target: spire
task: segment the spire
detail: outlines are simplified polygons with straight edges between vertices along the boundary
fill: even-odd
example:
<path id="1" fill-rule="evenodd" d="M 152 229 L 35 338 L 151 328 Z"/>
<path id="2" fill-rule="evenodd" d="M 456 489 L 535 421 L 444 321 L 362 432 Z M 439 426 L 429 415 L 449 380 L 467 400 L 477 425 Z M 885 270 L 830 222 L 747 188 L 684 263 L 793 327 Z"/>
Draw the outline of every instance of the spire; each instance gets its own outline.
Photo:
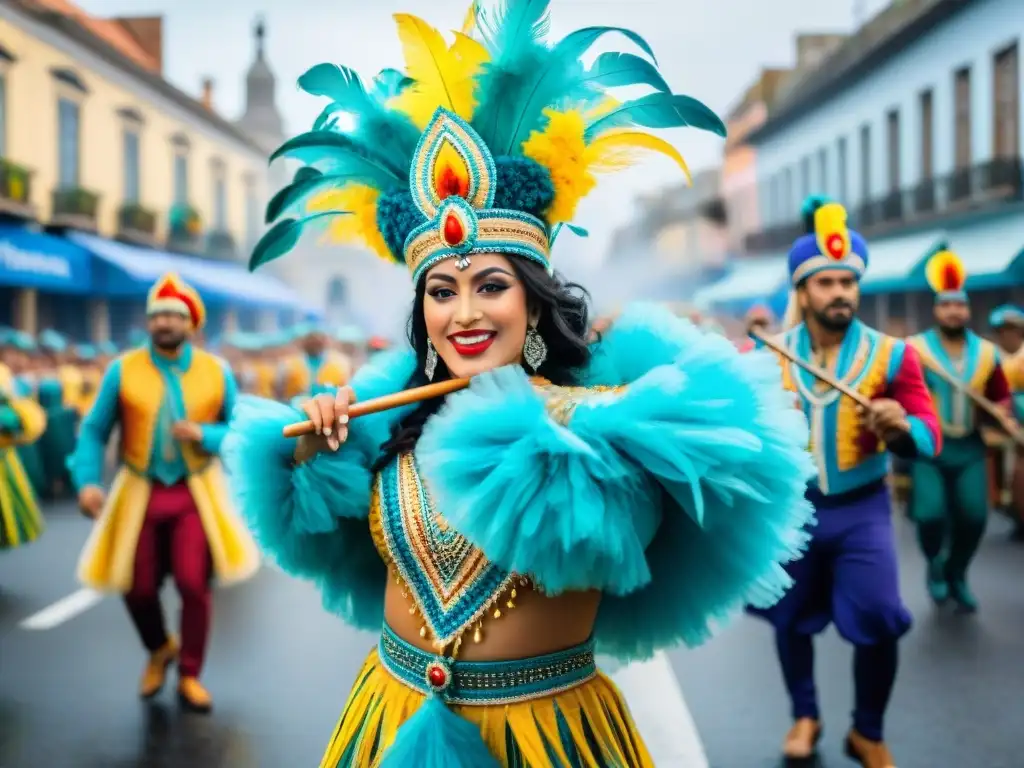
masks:
<path id="1" fill-rule="evenodd" d="M 256 20 L 254 30 L 256 42 L 256 58 L 259 62 L 264 60 L 264 45 L 266 33 L 265 19 L 260 15 Z"/>
<path id="2" fill-rule="evenodd" d="M 245 112 L 237 124 L 243 129 L 267 147 L 268 151 L 273 150 L 283 139 L 283 121 L 277 109 L 275 92 L 276 88 L 275 78 L 267 60 L 265 47 L 267 28 L 264 17 L 257 16 L 252 26 L 255 43 L 255 58 L 246 75 L 246 85 Z"/>

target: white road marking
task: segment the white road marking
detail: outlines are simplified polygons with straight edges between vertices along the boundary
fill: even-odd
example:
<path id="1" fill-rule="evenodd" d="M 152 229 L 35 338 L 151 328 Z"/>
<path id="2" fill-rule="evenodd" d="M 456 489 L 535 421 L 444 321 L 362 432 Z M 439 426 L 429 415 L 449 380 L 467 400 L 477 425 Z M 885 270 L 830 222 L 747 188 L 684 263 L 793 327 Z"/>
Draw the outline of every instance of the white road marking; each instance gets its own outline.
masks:
<path id="1" fill-rule="evenodd" d="M 103 600 L 103 594 L 90 589 L 82 589 L 58 601 L 20 622 L 19 627 L 23 629 L 38 631 L 52 629 L 72 619 L 93 607 Z"/>
<path id="2" fill-rule="evenodd" d="M 647 746 L 654 764 L 658 766 L 677 766 L 681 768 L 709 768 L 709 763 L 698 732 L 668 658 L 664 653 L 658 652 L 650 661 L 633 663 L 614 670 L 609 673 L 623 693 L 638 729 Z"/>

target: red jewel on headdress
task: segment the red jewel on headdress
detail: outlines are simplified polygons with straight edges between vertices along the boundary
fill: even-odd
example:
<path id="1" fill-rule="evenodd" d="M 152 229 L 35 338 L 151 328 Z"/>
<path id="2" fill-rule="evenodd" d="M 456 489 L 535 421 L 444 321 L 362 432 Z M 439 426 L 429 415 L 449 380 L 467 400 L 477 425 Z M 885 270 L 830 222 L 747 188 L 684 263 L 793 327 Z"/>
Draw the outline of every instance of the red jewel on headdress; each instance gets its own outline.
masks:
<path id="1" fill-rule="evenodd" d="M 462 223 L 454 212 L 449 212 L 445 220 L 443 232 L 443 236 L 446 243 L 451 246 L 457 246 L 463 242 L 465 235 L 465 230 Z"/>
<path id="2" fill-rule="evenodd" d="M 842 236 L 838 234 L 830 234 L 826 240 L 826 248 L 828 252 L 828 255 L 837 260 L 843 258 L 844 246 L 844 242 Z"/>

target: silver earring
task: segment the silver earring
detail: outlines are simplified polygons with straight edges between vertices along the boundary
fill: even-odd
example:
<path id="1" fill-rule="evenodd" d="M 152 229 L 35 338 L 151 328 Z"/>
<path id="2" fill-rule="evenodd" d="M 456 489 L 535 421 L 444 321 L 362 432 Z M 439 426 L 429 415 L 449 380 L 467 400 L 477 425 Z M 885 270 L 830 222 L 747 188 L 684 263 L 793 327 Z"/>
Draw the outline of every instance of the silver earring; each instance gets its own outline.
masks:
<path id="1" fill-rule="evenodd" d="M 428 380 L 432 380 L 435 372 L 438 360 L 438 355 L 430 339 L 427 339 L 427 349 L 425 359 L 424 371 Z"/>
<path id="2" fill-rule="evenodd" d="M 537 372 L 546 359 L 548 352 L 547 346 L 542 337 L 535 327 L 530 326 L 527 331 L 523 351 L 524 359 L 528 366 L 535 372 Z"/>

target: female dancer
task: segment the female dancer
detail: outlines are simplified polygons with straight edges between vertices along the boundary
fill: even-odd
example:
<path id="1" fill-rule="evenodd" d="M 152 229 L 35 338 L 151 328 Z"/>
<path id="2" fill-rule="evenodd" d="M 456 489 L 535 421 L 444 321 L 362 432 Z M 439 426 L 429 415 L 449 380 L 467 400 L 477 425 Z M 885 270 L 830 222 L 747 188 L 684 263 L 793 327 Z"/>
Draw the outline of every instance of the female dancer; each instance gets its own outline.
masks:
<path id="1" fill-rule="evenodd" d="M 723 133 L 722 123 L 699 102 L 671 93 L 652 64 L 633 54 L 604 54 L 586 71 L 577 60 L 607 28 L 592 27 L 547 46 L 547 2 L 505 0 L 498 16 L 475 15 L 450 48 L 423 20 L 398 15 L 408 73 L 384 70 L 367 90 L 349 69 L 321 64 L 300 77 L 301 88 L 333 99 L 315 130 L 289 141 L 276 153 L 308 163 L 270 205 L 271 218 L 296 207 L 307 215 L 277 222 L 253 252 L 253 266 L 288 251 L 304 224 L 322 217 L 338 239 L 357 238 L 410 269 L 416 293 L 409 323 L 412 349 L 386 352 L 360 370 L 350 386 L 304 403 L 316 433 L 296 443 L 282 438 L 281 427 L 304 416 L 287 406 L 252 398 L 240 402 L 224 452 L 241 507 L 260 543 L 285 571 L 317 581 L 328 609 L 357 627 L 383 630 L 359 677 L 320 765 L 472 768 L 531 765 L 648 766 L 653 764 L 616 689 L 595 667 L 595 651 L 627 660 L 648 657 L 658 648 L 708 639 L 712 626 L 746 603 L 773 604 L 789 584 L 780 565 L 799 553 L 810 511 L 802 496 L 810 473 L 806 423 L 779 386 L 776 364 L 759 354 L 740 355 L 726 339 L 704 333 L 666 311 L 633 307 L 591 347 L 586 298 L 551 270 L 550 242 L 594 183 L 594 170 L 616 166 L 626 148 L 654 148 L 683 161 L 669 144 L 632 128 L 693 125 Z M 349 403 L 453 377 L 474 377 L 469 391 L 349 421 Z M 621 103 L 607 101 L 603 85 L 653 84 L 656 93 Z M 331 122 L 338 111 L 355 117 L 344 128 Z M 620 30 L 650 54 L 640 36 Z"/>

